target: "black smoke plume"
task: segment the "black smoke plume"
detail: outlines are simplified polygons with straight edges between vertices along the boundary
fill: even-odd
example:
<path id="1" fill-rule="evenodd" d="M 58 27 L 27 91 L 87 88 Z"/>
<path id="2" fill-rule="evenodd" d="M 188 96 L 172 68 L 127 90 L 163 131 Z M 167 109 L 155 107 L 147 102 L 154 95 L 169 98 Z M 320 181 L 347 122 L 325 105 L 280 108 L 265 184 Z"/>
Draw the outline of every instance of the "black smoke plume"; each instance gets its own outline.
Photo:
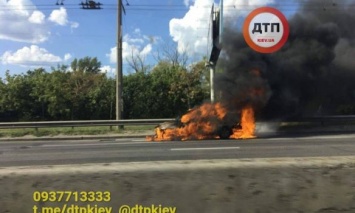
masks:
<path id="1" fill-rule="evenodd" d="M 299 10 L 288 19 L 290 26 L 290 33 L 288 41 L 282 49 L 272 54 L 260 54 L 248 47 L 240 31 L 232 29 L 225 29 L 224 34 L 223 51 L 221 55 L 217 70 L 224 70 L 216 76 L 216 89 L 222 102 L 226 103 L 230 109 L 235 109 L 239 110 L 246 105 L 252 105 L 258 109 L 260 117 L 266 119 L 335 114 L 346 114 L 355 113 L 355 4 L 342 0 L 334 1 L 313 0 L 309 1 L 301 1 Z M 264 92 L 250 92 L 256 89 Z M 280 6 L 287 1 L 281 1 Z"/>

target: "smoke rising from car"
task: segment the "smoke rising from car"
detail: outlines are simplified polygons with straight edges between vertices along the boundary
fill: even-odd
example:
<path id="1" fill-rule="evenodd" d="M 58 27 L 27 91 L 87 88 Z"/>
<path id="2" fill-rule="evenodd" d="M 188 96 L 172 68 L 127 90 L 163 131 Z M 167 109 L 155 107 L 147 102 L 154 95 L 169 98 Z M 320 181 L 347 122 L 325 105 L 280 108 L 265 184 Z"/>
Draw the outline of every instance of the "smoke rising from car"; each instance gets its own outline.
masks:
<path id="1" fill-rule="evenodd" d="M 352 26 L 355 21 L 355 4 L 348 1 L 331 1 L 314 0 L 310 1 L 302 1 L 299 10 L 288 18 L 290 29 L 289 39 L 283 48 L 277 52 L 270 54 L 260 54 L 248 47 L 240 31 L 228 28 L 224 30 L 223 50 L 217 68 L 217 75 L 215 81 L 217 93 L 222 103 L 226 103 L 231 109 L 235 108 L 240 109 L 247 105 L 251 105 L 258 109 L 258 116 L 265 119 L 269 119 L 342 113 L 350 113 L 355 110 L 351 105 L 355 106 L 355 59 L 355 30 Z M 259 95 L 247 93 L 256 88 L 261 91 Z M 255 79 L 255 71 L 261 76 Z M 223 73 L 218 73 L 218 70 L 223 70 Z"/>

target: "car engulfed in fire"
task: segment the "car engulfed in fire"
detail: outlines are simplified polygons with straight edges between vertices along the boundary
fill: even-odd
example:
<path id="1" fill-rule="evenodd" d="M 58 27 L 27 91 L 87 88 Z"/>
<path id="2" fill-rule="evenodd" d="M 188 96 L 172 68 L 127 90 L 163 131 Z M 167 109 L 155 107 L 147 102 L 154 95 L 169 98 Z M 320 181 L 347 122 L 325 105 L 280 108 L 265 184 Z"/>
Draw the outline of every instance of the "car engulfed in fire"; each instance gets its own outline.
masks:
<path id="1" fill-rule="evenodd" d="M 210 132 L 206 134 L 206 138 L 210 138 L 229 139 L 232 134 L 234 129 L 242 129 L 242 128 L 239 122 L 235 124 L 220 123 L 222 124 L 217 125 L 214 131 Z M 161 130 L 161 134 L 164 134 L 166 130 L 167 131 L 182 128 L 183 128 L 188 125 L 187 124 L 180 121 L 180 119 L 176 119 L 175 121 L 169 122 L 164 122 L 156 126 L 156 131 L 158 128 L 160 132 Z M 179 140 L 178 136 L 174 139 Z M 155 136 L 159 136 L 157 134 L 157 132 Z"/>
<path id="2" fill-rule="evenodd" d="M 235 139 L 254 138 L 255 123 L 254 118 L 254 113 L 251 107 L 240 110 L 242 111 L 229 112 L 219 103 L 207 103 L 188 111 L 187 113 L 171 122 L 164 122 L 155 127 L 155 135 L 146 137 L 148 141 L 179 141 L 192 140 L 215 139 L 227 139 L 231 138 Z"/>

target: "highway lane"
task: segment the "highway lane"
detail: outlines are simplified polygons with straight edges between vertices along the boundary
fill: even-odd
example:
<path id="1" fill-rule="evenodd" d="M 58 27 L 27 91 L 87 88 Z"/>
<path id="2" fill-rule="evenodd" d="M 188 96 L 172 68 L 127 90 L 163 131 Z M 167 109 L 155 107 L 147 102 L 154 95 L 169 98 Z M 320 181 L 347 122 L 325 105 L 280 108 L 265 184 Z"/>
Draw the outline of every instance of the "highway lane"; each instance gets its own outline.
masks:
<path id="1" fill-rule="evenodd" d="M 0 142 L 0 167 L 35 165 L 59 165 L 68 164 L 91 163 L 128 162 L 179 160 L 210 159 L 229 159 L 252 158 L 295 157 L 343 156 L 348 156 L 355 155 L 355 134 L 348 135 L 295 136 L 269 137 L 262 137 L 254 139 L 244 140 L 219 140 L 160 142 L 147 142 L 142 138 L 113 139 L 101 140 L 69 140 L 37 141 L 22 141 Z"/>

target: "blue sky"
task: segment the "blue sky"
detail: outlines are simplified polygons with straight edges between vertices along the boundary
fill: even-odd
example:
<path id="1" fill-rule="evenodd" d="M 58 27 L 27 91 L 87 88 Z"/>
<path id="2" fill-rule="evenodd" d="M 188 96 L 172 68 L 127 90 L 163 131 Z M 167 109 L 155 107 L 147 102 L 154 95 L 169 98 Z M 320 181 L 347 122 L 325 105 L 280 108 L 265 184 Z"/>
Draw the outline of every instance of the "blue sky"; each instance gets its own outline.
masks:
<path id="1" fill-rule="evenodd" d="M 101 10 L 81 10 L 79 4 L 81 0 L 65 0 L 63 6 L 55 4 L 57 0 L 0 0 L 0 77 L 3 77 L 6 70 L 10 70 L 10 74 L 19 74 L 38 67 L 43 67 L 47 69 L 58 64 L 69 64 L 75 58 L 82 58 L 86 56 L 96 57 L 102 62 L 102 69 L 113 75 L 115 67 L 115 53 L 117 29 L 117 1 L 109 0 L 99 0 L 103 4 Z M 127 15 L 123 15 L 122 25 L 123 35 L 123 48 L 124 64 L 126 63 L 125 57 L 132 54 L 144 57 L 147 64 L 155 64 L 154 56 L 159 49 L 168 44 L 178 46 L 179 51 L 187 53 L 191 61 L 198 61 L 208 54 L 209 42 L 208 32 L 209 24 L 209 14 L 213 3 L 219 5 L 220 0 L 170 0 L 127 0 L 128 6 L 124 0 Z M 254 8 L 265 5 L 275 3 L 274 0 L 224 0 L 226 20 L 237 20 L 238 16 L 244 16 Z M 130 72 L 128 66 L 124 65 L 124 74 Z"/>

